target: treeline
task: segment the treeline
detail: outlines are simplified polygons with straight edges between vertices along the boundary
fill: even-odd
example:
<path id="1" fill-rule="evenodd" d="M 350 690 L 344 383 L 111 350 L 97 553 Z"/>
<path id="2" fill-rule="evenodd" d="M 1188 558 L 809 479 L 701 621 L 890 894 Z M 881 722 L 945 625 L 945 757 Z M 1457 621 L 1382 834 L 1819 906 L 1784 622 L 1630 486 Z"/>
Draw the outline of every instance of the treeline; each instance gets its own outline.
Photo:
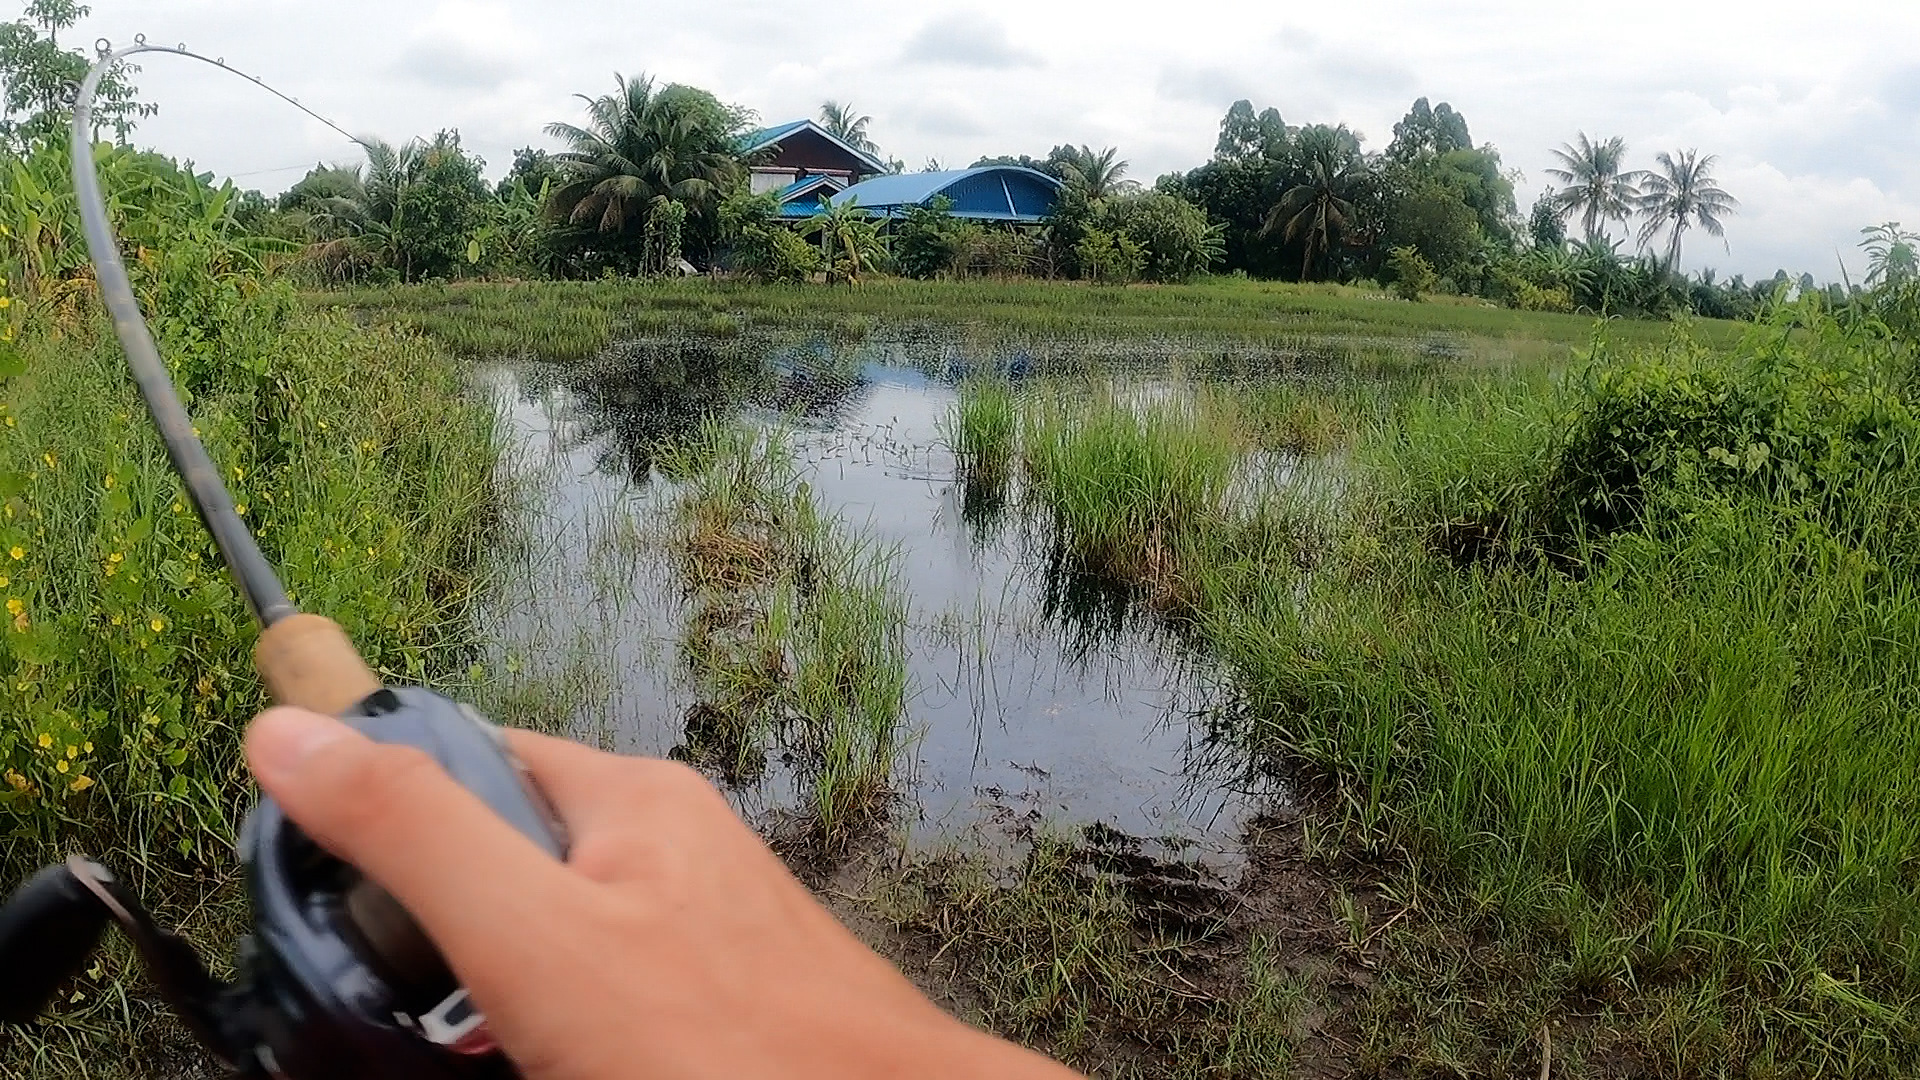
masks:
<path id="1" fill-rule="evenodd" d="M 1045 172 L 1063 183 L 1053 214 L 1038 227 L 965 221 L 938 204 L 886 221 L 843 199 L 800 221 L 783 218 L 772 196 L 749 193 L 751 113 L 699 88 L 617 76 L 611 93 L 582 97 L 585 115 L 546 127 L 559 150 L 521 149 L 497 184 L 452 129 L 398 146 L 366 139 L 360 164 L 319 166 L 278 197 L 238 192 L 229 211 L 245 233 L 287 245 L 296 254 L 279 258 L 318 285 L 487 277 L 532 279 L 714 272 L 765 281 L 857 282 L 870 275 L 1058 277 L 1107 284 L 1184 281 L 1205 273 L 1376 285 L 1412 300 L 1439 291 L 1527 309 L 1662 317 L 1678 313 L 1744 319 L 1778 296 L 1822 292 L 1835 305 L 1910 274 L 1916 240 L 1893 222 L 1867 230 L 1868 279 L 1827 285 L 1781 271 L 1760 281 L 1679 272 L 1683 240 L 1695 231 L 1716 239 L 1739 203 L 1713 180 L 1714 157 L 1690 150 L 1655 155 L 1652 170 L 1630 169 L 1622 140 L 1578 138 L 1555 151 L 1554 187 L 1523 214 L 1497 148 L 1473 142 L 1467 119 L 1448 104 L 1415 100 L 1383 150 L 1370 151 L 1346 124 L 1288 124 L 1277 110 L 1237 101 L 1223 117 L 1211 160 L 1143 187 L 1113 148 L 1059 145 L 1045 155 L 982 158 L 974 165 L 1015 164 Z M 0 74 L 7 82 L 2 137 L 19 159 L 60 134 L 60 87 L 86 65 L 54 38 L 72 19 L 29 10 L 30 19 L 0 28 Z M 150 111 L 123 76 L 109 81 L 101 114 L 119 142 Z M 879 157 L 866 117 L 849 105 L 825 102 L 819 122 L 850 145 Z"/>

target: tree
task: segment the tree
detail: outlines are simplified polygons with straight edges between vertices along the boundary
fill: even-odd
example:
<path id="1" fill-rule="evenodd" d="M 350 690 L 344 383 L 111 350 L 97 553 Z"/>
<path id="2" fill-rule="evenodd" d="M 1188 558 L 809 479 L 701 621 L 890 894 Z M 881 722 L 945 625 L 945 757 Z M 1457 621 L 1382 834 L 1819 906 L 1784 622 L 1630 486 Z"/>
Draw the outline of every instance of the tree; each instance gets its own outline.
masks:
<path id="1" fill-rule="evenodd" d="M 1289 189 L 1270 210 L 1261 229 L 1263 235 L 1279 231 L 1287 241 L 1302 243 L 1301 281 L 1306 281 L 1316 256 L 1331 252 L 1336 239 L 1345 235 L 1355 224 L 1355 202 L 1370 179 L 1369 166 L 1360 152 L 1358 139 L 1344 125 L 1334 128 L 1319 125 L 1301 130 L 1296 145 L 1305 177 Z"/>
<path id="2" fill-rule="evenodd" d="M 62 48 L 58 36 L 91 13 L 89 7 L 71 0 L 28 0 L 21 20 L 0 25 L 0 82 L 4 82 L 4 116 L 0 116 L 0 135 L 17 151 L 66 129 L 69 113 L 64 94 L 68 85 L 80 83 L 92 63 L 84 54 Z M 158 106 L 138 102 L 135 89 L 125 76 L 140 69 L 124 64 L 104 76 L 94 98 L 93 113 L 101 124 L 114 130 L 116 141 L 125 142 L 139 118 L 154 115 Z"/>
<path id="3" fill-rule="evenodd" d="M 513 162 L 507 174 L 496 186 L 496 194 L 505 199 L 517 183 L 530 192 L 539 194 L 551 184 L 557 184 L 561 178 L 562 166 L 555 156 L 547 151 L 528 146 L 515 151 Z"/>
<path id="4" fill-rule="evenodd" d="M 868 131 L 871 116 L 856 113 L 854 105 L 850 102 L 843 104 L 829 100 L 822 104 L 819 115 L 822 126 L 832 135 L 853 148 L 869 155 L 878 155 L 878 148 L 871 140 Z"/>
<path id="5" fill-rule="evenodd" d="M 1899 222 L 1888 222 L 1877 226 L 1861 229 L 1865 238 L 1860 245 L 1868 254 L 1868 271 L 1865 282 L 1869 288 L 1894 287 L 1920 279 L 1920 235 L 1903 231 Z"/>
<path id="6" fill-rule="evenodd" d="M 1215 161 L 1278 160 L 1286 156 L 1292 133 L 1277 110 L 1270 107 L 1256 115 L 1249 100 L 1243 99 L 1233 104 L 1223 118 L 1215 150 Z"/>
<path id="7" fill-rule="evenodd" d="M 1528 227 L 1535 248 L 1563 248 L 1566 241 L 1564 222 L 1555 204 L 1553 190 L 1549 189 L 1537 199 L 1529 215 Z"/>
<path id="8" fill-rule="evenodd" d="M 632 256 L 649 210 L 661 198 L 684 205 L 689 218 L 709 224 L 720 199 L 741 180 L 743 169 L 735 150 L 737 134 L 746 126 L 746 113 L 724 105 L 706 91 L 677 84 L 659 88 L 645 75 L 629 79 L 616 74 L 616 92 L 596 98 L 577 94 L 587 104 L 588 124 L 584 127 L 562 122 L 548 125 L 546 133 L 566 143 L 566 149 L 553 156 L 560 166 L 559 181 L 550 193 L 549 214 L 582 233 L 587 246 L 612 246 Z"/>
<path id="9" fill-rule="evenodd" d="M 488 217 L 487 203 L 495 196 L 482 177 L 484 162 L 462 150 L 458 131 L 442 131 L 430 142 L 418 139 L 397 147 L 376 139 L 365 142 L 366 164 L 357 168 L 317 167 L 279 199 L 281 209 L 303 222 L 315 246 L 308 254 L 334 277 L 355 279 L 380 266 L 407 281 L 452 276 L 470 260 L 471 248 Z"/>
<path id="10" fill-rule="evenodd" d="M 1047 170 L 1064 182 L 1082 188 L 1087 198 L 1093 201 L 1137 191 L 1139 184 L 1123 178 L 1130 164 L 1117 158 L 1117 148 L 1109 147 L 1097 152 L 1083 145 L 1056 147 L 1048 160 L 1052 168 Z"/>
<path id="11" fill-rule="evenodd" d="M 1677 267 L 1684 232 L 1694 224 L 1715 238 L 1725 238 L 1722 218 L 1738 211 L 1739 202 L 1715 183 L 1712 173 L 1716 155 L 1701 156 L 1697 150 L 1685 150 L 1676 157 L 1663 151 L 1655 157 L 1660 169 L 1641 175 L 1642 192 L 1636 201 L 1636 207 L 1645 219 L 1638 242 L 1644 247 L 1663 230 L 1669 231 L 1666 265 L 1671 270 Z"/>
<path id="12" fill-rule="evenodd" d="M 1394 138 L 1387 151 L 1388 157 L 1400 161 L 1410 161 L 1422 156 L 1431 156 L 1472 149 L 1473 145 L 1465 118 L 1444 101 L 1436 108 L 1430 107 L 1427 97 L 1421 97 L 1414 102 L 1408 114 L 1394 126 Z"/>
<path id="13" fill-rule="evenodd" d="M 1564 218 L 1578 214 L 1583 224 L 1585 238 L 1590 242 L 1602 239 L 1607 221 L 1626 219 L 1637 206 L 1641 173 L 1621 170 L 1626 148 L 1620 136 L 1593 143 L 1582 131 L 1574 143 L 1550 151 L 1565 166 L 1546 169 L 1547 174 L 1570 186 L 1554 193 L 1555 204 Z"/>

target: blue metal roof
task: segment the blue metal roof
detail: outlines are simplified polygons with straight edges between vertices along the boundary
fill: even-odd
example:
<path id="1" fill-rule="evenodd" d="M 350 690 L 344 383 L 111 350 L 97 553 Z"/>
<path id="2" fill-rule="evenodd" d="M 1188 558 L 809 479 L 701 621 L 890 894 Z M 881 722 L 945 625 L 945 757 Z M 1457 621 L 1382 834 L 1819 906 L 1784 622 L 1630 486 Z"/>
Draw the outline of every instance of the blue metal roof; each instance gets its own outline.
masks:
<path id="1" fill-rule="evenodd" d="M 858 205 L 885 216 L 897 216 L 913 205 L 926 205 L 939 195 L 950 199 L 954 216 L 984 220 L 1039 222 L 1050 213 L 1062 183 L 1055 178 L 1035 170 L 1014 166 L 986 166 L 972 169 L 878 176 L 851 186 L 830 198 L 834 206 L 857 199 Z"/>
<path id="2" fill-rule="evenodd" d="M 807 218 L 818 212 L 823 202 L 847 186 L 841 178 L 816 174 L 799 180 L 774 193 L 779 205 L 778 217 L 795 220 Z"/>
<path id="3" fill-rule="evenodd" d="M 800 131 L 808 129 L 854 156 L 876 173 L 885 172 L 887 166 L 874 155 L 860 150 L 848 144 L 814 121 L 802 119 L 749 132 L 740 139 L 740 154 L 747 155 L 778 142 Z"/>
<path id="4" fill-rule="evenodd" d="M 790 184 L 775 193 L 776 199 L 783 203 L 820 186 L 832 186 L 836 193 L 847 186 L 844 181 L 837 177 L 824 175 L 807 176 Z"/>
<path id="5" fill-rule="evenodd" d="M 755 130 L 741 137 L 741 148 L 743 153 L 748 153 L 775 142 L 810 123 L 804 119 Z"/>

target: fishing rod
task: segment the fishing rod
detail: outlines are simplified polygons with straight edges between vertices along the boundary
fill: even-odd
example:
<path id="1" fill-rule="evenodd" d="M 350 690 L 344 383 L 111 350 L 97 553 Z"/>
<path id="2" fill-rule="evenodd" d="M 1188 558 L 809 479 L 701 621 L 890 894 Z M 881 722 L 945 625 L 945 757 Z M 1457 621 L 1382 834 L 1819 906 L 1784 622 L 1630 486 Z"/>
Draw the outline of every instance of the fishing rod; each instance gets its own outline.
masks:
<path id="1" fill-rule="evenodd" d="M 0 1025 L 30 1022 L 88 961 L 109 922 L 122 927 L 161 993 L 192 1034 L 228 1068 L 246 1078 L 301 1080 L 500 1077 L 514 1074 L 461 985 L 419 926 L 389 893 L 307 838 L 271 798 L 263 796 L 242 825 L 238 850 L 253 905 L 253 932 L 238 942 L 234 981 L 214 980 L 191 944 L 159 926 L 131 891 L 100 863 L 79 855 L 40 871 L 0 906 Z M 182 484 L 260 628 L 254 664 L 275 702 L 340 716 L 376 741 L 414 746 L 431 754 L 450 775 L 556 859 L 566 857 L 564 830 L 496 729 L 468 707 L 420 687 L 385 687 L 339 626 L 321 615 L 299 611 L 240 515 L 195 430 L 140 310 L 109 219 L 96 164 L 92 104 L 102 78 L 125 58 L 144 53 L 174 54 L 211 64 L 249 80 L 361 146 L 367 143 L 263 81 L 181 46 L 150 45 L 143 36 L 116 52 L 104 38 L 85 80 L 73 89 L 72 165 L 80 216 L 100 290 L 132 375 Z"/>

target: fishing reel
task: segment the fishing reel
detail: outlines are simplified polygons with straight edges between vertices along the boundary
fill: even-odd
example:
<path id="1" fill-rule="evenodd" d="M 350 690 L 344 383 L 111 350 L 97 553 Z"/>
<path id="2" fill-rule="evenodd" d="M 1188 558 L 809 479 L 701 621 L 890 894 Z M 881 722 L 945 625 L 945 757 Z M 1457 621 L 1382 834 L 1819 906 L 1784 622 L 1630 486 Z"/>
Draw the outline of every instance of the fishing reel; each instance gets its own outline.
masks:
<path id="1" fill-rule="evenodd" d="M 253 903 L 253 933 L 240 941 L 232 984 L 214 980 L 190 943 L 159 926 L 126 886 L 99 864 L 79 856 L 41 871 L 0 908 L 0 1023 L 26 1023 L 86 964 L 109 922 L 117 923 L 133 944 L 161 994 L 200 1043 L 241 1077 L 295 1080 L 510 1077 L 514 1074 L 466 992 L 413 918 L 385 890 L 315 844 L 268 798 L 263 798 L 244 823 L 239 849 Z M 370 739 L 423 749 L 468 790 L 557 860 L 565 857 L 564 830 L 494 727 L 468 708 L 421 688 L 377 690 L 344 716 Z"/>

